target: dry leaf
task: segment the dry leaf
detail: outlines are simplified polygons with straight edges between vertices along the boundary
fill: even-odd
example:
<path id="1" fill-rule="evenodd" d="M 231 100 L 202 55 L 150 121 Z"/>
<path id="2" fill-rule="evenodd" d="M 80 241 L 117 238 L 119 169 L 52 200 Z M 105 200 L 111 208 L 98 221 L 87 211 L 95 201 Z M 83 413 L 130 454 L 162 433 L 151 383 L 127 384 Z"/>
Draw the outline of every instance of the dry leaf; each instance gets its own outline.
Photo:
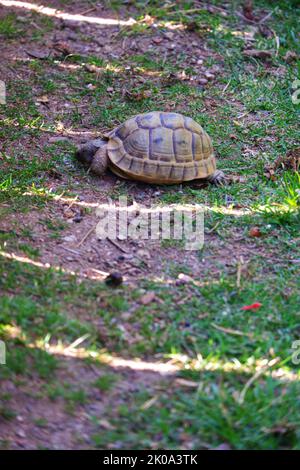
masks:
<path id="1" fill-rule="evenodd" d="M 252 227 L 249 231 L 249 236 L 252 237 L 261 237 L 262 235 L 262 234 L 259 228 L 257 227 Z"/>
<path id="2" fill-rule="evenodd" d="M 32 50 L 28 50 L 28 49 L 24 51 L 31 57 L 42 60 L 48 58 L 50 54 L 50 51 L 46 50 L 41 51 L 30 49 Z"/>
<path id="3" fill-rule="evenodd" d="M 100 419 L 98 422 L 99 425 L 103 428 L 107 430 L 114 430 L 116 429 L 108 420 L 104 419 Z"/>
<path id="4" fill-rule="evenodd" d="M 253 0 L 244 0 L 243 9 L 243 13 L 244 17 L 252 21 L 254 20 L 253 9 Z"/>
<path id="5" fill-rule="evenodd" d="M 151 291 L 143 295 L 140 299 L 140 303 L 143 305 L 147 305 L 153 301 L 155 300 L 155 292 Z"/>
<path id="6" fill-rule="evenodd" d="M 148 409 L 157 401 L 158 397 L 159 396 L 155 396 L 153 397 L 144 403 L 141 407 L 142 410 L 146 410 Z"/>
<path id="7" fill-rule="evenodd" d="M 73 52 L 70 46 L 66 42 L 60 41 L 58 41 L 53 44 L 53 47 L 56 51 L 65 56 L 70 54 Z"/>
<path id="8" fill-rule="evenodd" d="M 276 178 L 275 173 L 277 169 L 286 170 L 292 170 L 298 172 L 300 168 L 300 147 L 296 147 L 291 149 L 283 156 L 279 156 L 274 163 L 270 165 L 266 165 L 264 169 L 265 171 L 265 175 L 268 179 L 275 180 Z"/>
<path id="9" fill-rule="evenodd" d="M 49 101 L 48 97 L 45 95 L 43 95 L 37 98 L 37 102 L 42 103 L 48 103 Z"/>
<path id="10" fill-rule="evenodd" d="M 288 63 L 290 63 L 297 60 L 298 58 L 298 54 L 296 52 L 292 51 L 287 51 L 284 57 L 284 60 Z"/>

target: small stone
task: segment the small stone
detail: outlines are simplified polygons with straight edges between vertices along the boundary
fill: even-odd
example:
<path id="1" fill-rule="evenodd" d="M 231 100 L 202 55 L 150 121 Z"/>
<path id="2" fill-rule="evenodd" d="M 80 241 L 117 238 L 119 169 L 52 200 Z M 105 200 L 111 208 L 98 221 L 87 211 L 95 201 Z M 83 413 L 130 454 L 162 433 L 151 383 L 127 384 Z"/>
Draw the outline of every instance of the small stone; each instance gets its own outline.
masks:
<path id="1" fill-rule="evenodd" d="M 183 273 L 180 273 L 176 281 L 176 285 L 182 285 L 190 283 L 194 281 L 192 277 Z"/>
<path id="2" fill-rule="evenodd" d="M 76 33 L 71 31 L 67 34 L 67 39 L 77 41 L 78 39 L 78 37 Z"/>
<path id="3" fill-rule="evenodd" d="M 50 143 L 63 142 L 67 142 L 70 140 L 66 137 L 62 136 L 55 136 L 53 137 L 49 137 L 48 142 Z"/>
<path id="4" fill-rule="evenodd" d="M 164 32 L 164 37 L 165 37 L 170 40 L 172 40 L 174 37 L 174 33 L 172 32 L 166 32 L 165 34 Z"/>
<path id="5" fill-rule="evenodd" d="M 31 57 L 42 60 L 48 58 L 50 54 L 50 51 L 47 49 L 41 50 L 32 49 L 24 51 Z"/>
<path id="6" fill-rule="evenodd" d="M 79 23 L 77 21 L 71 20 L 66 20 L 68 21 L 63 20 L 62 23 L 62 27 L 65 28 L 71 29 L 73 30 L 77 30 L 79 27 Z"/>
<path id="7" fill-rule="evenodd" d="M 215 77 L 215 75 L 209 72 L 207 72 L 206 71 L 205 76 L 208 80 L 213 80 Z"/>
<path id="8" fill-rule="evenodd" d="M 105 282 L 108 286 L 112 287 L 116 287 L 122 284 L 123 280 L 121 273 L 117 272 L 112 272 L 106 277 Z"/>
<path id="9" fill-rule="evenodd" d="M 204 78 L 200 78 L 198 81 L 199 84 L 202 85 L 206 85 L 208 82 L 208 80 Z"/>
<path id="10" fill-rule="evenodd" d="M 83 218 L 80 214 L 76 214 L 74 218 L 73 219 L 74 222 L 76 223 L 80 223 L 83 219 Z"/>
<path id="11" fill-rule="evenodd" d="M 149 251 L 148 251 L 144 249 L 139 249 L 138 251 L 137 249 L 137 254 L 139 257 L 140 258 L 144 258 L 149 260 L 150 259 L 150 255 Z"/>
<path id="12" fill-rule="evenodd" d="M 112 48 L 111 46 L 107 45 L 105 45 L 103 49 L 104 52 L 107 53 L 111 53 L 113 49 Z"/>
<path id="13" fill-rule="evenodd" d="M 74 242 L 76 241 L 76 237 L 73 235 L 68 235 L 70 236 L 66 236 L 62 238 L 63 241 L 70 242 Z"/>

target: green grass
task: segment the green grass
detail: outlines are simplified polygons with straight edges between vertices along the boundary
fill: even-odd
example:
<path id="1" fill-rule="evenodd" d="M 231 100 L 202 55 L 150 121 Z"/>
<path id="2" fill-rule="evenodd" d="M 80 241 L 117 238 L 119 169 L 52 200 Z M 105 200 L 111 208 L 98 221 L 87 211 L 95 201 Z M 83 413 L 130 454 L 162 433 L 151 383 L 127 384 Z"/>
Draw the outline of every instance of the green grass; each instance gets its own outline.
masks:
<path id="1" fill-rule="evenodd" d="M 93 426 L 93 446 L 101 448 L 210 448 L 226 442 L 234 449 L 300 449 L 299 367 L 291 361 L 292 343 L 299 338 L 300 327 L 299 238 L 300 220 L 299 203 L 300 180 L 299 173 L 278 171 L 274 181 L 266 177 L 264 168 L 298 144 L 299 106 L 291 101 L 292 81 L 299 77 L 299 61 L 286 63 L 285 53 L 298 50 L 296 2 L 255 1 L 255 13 L 262 17 L 272 10 L 268 25 L 272 34 L 267 37 L 257 30 L 250 46 L 262 50 L 276 50 L 275 35 L 279 41 L 279 48 L 268 63 L 244 56 L 245 40 L 240 35 L 252 29 L 234 13 L 240 10 L 240 2 L 232 2 L 225 17 L 218 10 L 189 12 L 196 6 L 190 0 L 161 8 L 161 2 L 136 2 L 134 17 L 140 21 L 147 14 L 154 16 L 158 24 L 154 36 L 169 32 L 167 22 L 181 23 L 220 57 L 212 55 L 204 61 L 208 69 L 216 64 L 222 67 L 215 80 L 203 88 L 179 77 L 183 69 L 189 77 L 198 74 L 184 52 L 166 59 L 153 50 L 132 55 L 126 50 L 120 59 L 75 54 L 62 58 L 16 60 L 13 65 L 17 75 L 7 83 L 8 101 L 0 110 L 1 166 L 0 188 L 1 216 L 6 221 L 14 213 L 38 208 L 47 237 L 59 239 L 67 226 L 57 213 L 50 218 L 42 214 L 46 206 L 54 212 L 53 196 L 78 194 L 84 188 L 115 200 L 121 195 L 133 196 L 131 182 L 121 181 L 104 194 L 96 179 L 73 161 L 74 145 L 70 142 L 48 143 L 48 137 L 68 130 L 80 132 L 83 128 L 101 132 L 112 128 L 132 115 L 155 109 L 174 109 L 192 117 L 207 130 L 213 141 L 220 169 L 244 178 L 228 186 L 199 188 L 194 184 L 159 188 L 159 195 L 152 200 L 160 205 L 197 203 L 206 206 L 205 219 L 206 242 L 198 258 L 206 260 L 197 284 L 175 285 L 179 272 L 193 277 L 193 269 L 177 261 L 161 262 L 169 284 L 152 280 L 150 271 L 145 280 L 113 290 L 104 284 L 2 257 L 0 268 L 0 337 L 6 342 L 7 364 L 0 367 L 0 376 L 21 388 L 26 383 L 37 383 L 36 396 L 63 404 L 65 410 L 75 416 L 81 409 L 88 415 Z M 194 386 L 188 386 L 174 378 L 152 384 L 136 381 L 134 391 L 130 389 L 132 377 L 128 372 L 118 374 L 103 361 L 103 352 L 127 359 L 139 358 L 149 362 L 173 360 L 183 367 L 178 376 Z M 15 225 L 0 232 L 0 248 L 5 252 L 20 252 L 32 261 L 39 260 L 42 250 L 36 247 L 30 228 Z M 12 13 L 0 20 L 0 38 L 11 42 L 24 33 L 24 24 Z M 25 33 L 37 43 L 56 26 L 54 20 L 33 14 L 34 22 L 41 27 Z M 83 383 L 61 381 L 61 372 L 84 367 L 86 374 L 100 367 L 98 376 Z M 52 353 L 51 346 L 59 346 L 62 351 L 79 338 L 86 338 L 81 345 L 86 357 L 73 358 L 72 367 L 66 355 Z M 119 37 L 153 35 L 153 29 L 141 21 L 132 28 L 120 28 Z M 269 361 L 276 358 L 280 361 L 252 382 L 241 404 L 241 394 L 263 360 Z M 103 423 L 89 408 L 95 394 L 105 401 L 102 419 L 106 431 L 99 431 Z M 7 421 L 15 419 L 13 400 L 3 396 L 0 417 Z M 37 101 L 43 95 L 58 103 L 57 112 L 51 112 Z M 182 242 L 162 241 L 162 249 L 183 252 Z M 239 286 L 237 282 L 237 256 L 241 253 L 246 259 Z M 145 306 L 138 300 L 147 291 L 154 291 L 156 298 Z M 240 308 L 255 302 L 261 302 L 261 309 L 245 311 Z M 259 227 L 261 238 L 251 238 L 248 233 L 253 226 Z M 108 6 L 120 12 L 124 3 L 115 1 Z M 37 417 L 36 426 L 46 427 L 47 423 Z M 98 67 L 97 73 L 90 70 L 91 65 Z M 3 439 L 1 448 L 10 445 Z M 209 2 L 219 7 L 221 2 Z"/>
<path id="2" fill-rule="evenodd" d="M 21 31 L 19 27 L 17 25 L 16 19 L 16 15 L 11 13 L 7 15 L 0 19 L 0 37 L 4 37 L 9 39 L 17 37 L 20 33 Z"/>
<path id="3" fill-rule="evenodd" d="M 94 383 L 94 386 L 98 389 L 104 392 L 108 391 L 112 389 L 117 379 L 116 375 L 108 373 L 104 375 L 99 377 Z"/>
<path id="4" fill-rule="evenodd" d="M 291 362 L 291 345 L 298 336 L 299 324 L 299 278 L 296 267 L 275 264 L 265 277 L 263 265 L 259 263 L 250 270 L 241 288 L 237 290 L 235 274 L 223 274 L 213 281 L 209 276 L 201 286 L 194 287 L 192 297 L 181 305 L 177 301 L 190 295 L 189 286 L 168 287 L 152 282 L 143 283 L 146 290 L 155 290 L 157 297 L 164 300 L 147 306 L 135 306 L 134 315 L 123 321 L 121 313 L 136 304 L 140 295 L 137 289 L 123 288 L 113 293 L 102 284 L 85 281 L 78 284 L 76 278 L 17 263 L 4 262 L 2 266 L 6 275 L 1 277 L 2 291 L 9 291 L 17 281 L 19 288 L 17 294 L 4 296 L 1 301 L 0 318 L 7 347 L 8 363 L 0 372 L 5 377 L 41 377 L 51 382 L 46 392 L 50 399 L 63 399 L 67 411 L 73 413 L 87 402 L 87 394 L 78 386 L 57 384 L 56 373 L 62 360 L 41 349 L 28 348 L 29 343 L 41 344 L 45 342 L 68 344 L 84 334 L 90 334 L 84 348 L 91 351 L 107 350 L 123 357 L 143 357 L 147 359 L 159 354 L 165 357 L 184 357 L 186 371 L 181 373 L 183 378 L 200 384 L 197 392 L 175 384 L 169 391 L 162 389 L 155 404 L 148 410 L 141 409 L 142 405 L 153 396 L 153 391 L 140 391 L 137 396 L 127 396 L 128 414 L 122 407 L 111 415 L 108 407 L 105 416 L 116 430 L 94 436 L 95 445 L 103 447 L 115 440 L 122 443 L 122 448 L 147 446 L 159 436 L 159 446 L 172 449 L 183 444 L 181 439 L 187 439 L 194 448 L 205 446 L 205 441 L 215 446 L 222 438 L 234 448 L 299 448 L 298 430 L 299 411 L 296 398 L 299 391 L 298 381 L 291 383 L 283 376 L 280 380 L 263 374 L 247 392 L 243 406 L 236 402 L 251 374 L 238 370 L 226 371 L 226 364 L 234 364 L 235 360 L 243 367 L 251 367 L 257 361 L 278 357 L 285 373 L 292 372 L 298 375 L 298 367 Z M 116 381 L 116 374 L 106 373 L 98 378 L 92 385 L 102 391 L 111 391 Z M 71 318 L 83 304 L 89 310 L 89 323 Z M 8 325 L 20 327 L 24 336 L 20 341 L 10 339 Z M 242 312 L 241 306 L 260 301 L 263 306 L 257 311 Z M 99 315 L 104 323 L 105 339 L 94 325 Z M 105 311 L 99 308 L 99 295 L 105 302 Z M 241 335 L 229 334 L 227 330 L 239 331 Z M 216 370 L 209 371 L 209 364 L 215 364 Z M 279 426 L 284 431 L 276 431 Z"/>

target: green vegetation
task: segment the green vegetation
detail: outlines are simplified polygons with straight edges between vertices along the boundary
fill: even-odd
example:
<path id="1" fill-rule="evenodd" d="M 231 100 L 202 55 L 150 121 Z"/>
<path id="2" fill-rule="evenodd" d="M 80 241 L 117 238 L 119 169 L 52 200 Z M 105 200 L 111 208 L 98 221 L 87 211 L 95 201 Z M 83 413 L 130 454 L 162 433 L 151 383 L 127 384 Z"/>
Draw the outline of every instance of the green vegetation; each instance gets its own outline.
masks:
<path id="1" fill-rule="evenodd" d="M 0 379 L 14 385 L 19 393 L 26 387 L 26 394 L 63 409 L 71 420 L 82 412 L 87 417 L 90 446 L 101 448 L 178 448 L 207 449 L 225 443 L 234 449 L 300 449 L 299 366 L 292 361 L 293 342 L 299 339 L 300 317 L 299 235 L 300 225 L 300 175 L 296 170 L 279 168 L 273 178 L 268 176 L 267 167 L 298 146 L 299 105 L 292 102 L 292 81 L 299 77 L 299 61 L 286 59 L 288 52 L 299 53 L 296 2 L 256 1 L 256 13 L 263 17 L 272 11 L 265 28 L 244 22 L 237 14 L 241 2 L 232 1 L 224 16 L 221 2 L 210 2 L 211 10 L 197 9 L 192 1 L 173 3 L 161 8 L 161 2 L 135 2 L 130 13 L 138 22 L 131 27 L 121 27 L 115 38 L 125 41 L 165 35 L 178 23 L 212 51 L 203 63 L 208 70 L 216 66 L 215 78 L 205 86 L 199 85 L 197 64 L 190 61 L 185 48 L 164 55 L 154 47 L 144 52 L 124 48 L 121 55 L 77 53 L 52 55 L 42 59 L 16 57 L 7 85 L 7 105 L 0 105 L 0 216 L 3 223 L 0 232 L 0 338 L 6 342 L 7 364 L 0 366 Z M 74 161 L 74 137 L 87 129 L 101 134 L 131 116 L 152 109 L 175 110 L 191 116 L 205 128 L 212 138 L 218 159 L 218 167 L 232 177 L 232 184 L 222 187 L 202 187 L 195 183 L 149 189 L 151 202 L 161 205 L 197 203 L 205 208 L 206 242 L 193 268 L 183 263 L 183 242 L 164 240 L 160 247 L 162 272 L 159 280 L 150 269 L 143 276 L 114 290 L 101 281 L 45 265 L 42 259 L 46 242 L 59 243 L 70 227 L 56 206 L 56 198 L 82 195 L 107 201 L 125 194 L 132 202 L 145 188 L 129 181 L 105 180 L 105 185 Z M 38 26 L 31 29 L 12 12 L 0 19 L 0 39 L 8 40 L 11 47 L 21 34 L 35 45 L 57 27 L 56 21 L 32 12 L 31 20 Z M 17 413 L 12 394 L 1 393 L 0 419 L 10 425 L 16 421 Z M 113 358 L 131 362 L 138 358 L 153 366 L 150 379 L 144 371 L 114 365 Z M 166 378 L 155 372 L 155 364 L 168 361 L 179 367 L 177 373 Z M 244 55 L 246 44 L 253 49 L 273 51 L 267 61 Z M 192 277 L 198 267 L 201 273 L 193 282 L 178 283 L 179 273 Z M 108 2 L 112 13 L 121 15 L 124 2 Z M 32 228 L 36 222 L 43 228 L 43 241 L 38 243 Z M 47 418 L 36 416 L 31 421 L 40 428 L 47 427 Z M 21 220 L 32 211 L 39 216 L 28 225 Z M 150 303 L 140 301 L 147 291 L 155 294 Z M 259 309 L 241 310 L 256 301 L 262 305 Z M 0 440 L 0 448 L 9 448 L 11 442 Z M 249 233 L 254 226 L 260 235 L 252 237 Z M 89 42 L 91 38 L 81 33 L 80 41 Z M 154 29 L 146 14 L 154 18 L 157 25 Z M 61 8 L 67 11 L 69 2 L 64 2 Z M 85 214 L 92 217 L 92 209 L 87 208 Z M 67 136 L 68 141 L 51 139 Z M 140 258 L 138 266 L 146 267 Z"/>

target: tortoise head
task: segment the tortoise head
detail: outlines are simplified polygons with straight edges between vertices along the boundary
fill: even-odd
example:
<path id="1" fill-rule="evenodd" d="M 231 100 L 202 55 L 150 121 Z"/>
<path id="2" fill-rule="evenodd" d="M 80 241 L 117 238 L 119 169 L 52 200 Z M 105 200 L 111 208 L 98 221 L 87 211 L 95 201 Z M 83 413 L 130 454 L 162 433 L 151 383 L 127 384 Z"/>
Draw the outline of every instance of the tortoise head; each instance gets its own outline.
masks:
<path id="1" fill-rule="evenodd" d="M 75 156 L 77 160 L 83 163 L 90 165 L 97 150 L 107 144 L 108 139 L 98 138 L 100 139 L 96 139 L 89 141 L 83 145 L 79 147 L 75 153 Z"/>

